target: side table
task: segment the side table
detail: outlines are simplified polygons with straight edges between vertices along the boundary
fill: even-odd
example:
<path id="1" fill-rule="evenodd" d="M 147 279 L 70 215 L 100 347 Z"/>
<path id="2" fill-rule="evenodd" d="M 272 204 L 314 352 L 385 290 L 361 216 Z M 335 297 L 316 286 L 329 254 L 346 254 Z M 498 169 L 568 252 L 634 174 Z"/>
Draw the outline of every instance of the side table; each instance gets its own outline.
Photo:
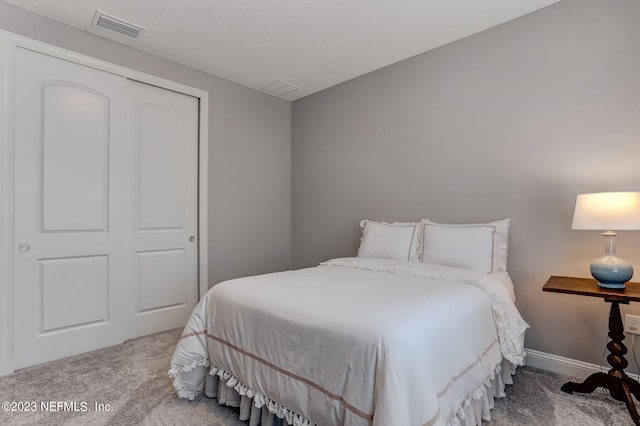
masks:
<path id="1" fill-rule="evenodd" d="M 569 382 L 562 386 L 561 390 L 570 394 L 574 392 L 585 393 L 590 393 L 599 387 L 607 388 L 614 399 L 625 403 L 630 414 L 635 424 L 640 426 L 640 417 L 631 394 L 640 400 L 640 383 L 628 376 L 623 370 L 629 365 L 624 356 L 627 352 L 627 348 L 623 342 L 625 338 L 623 324 L 619 304 L 628 304 L 632 301 L 640 301 L 640 283 L 628 282 L 625 290 L 616 290 L 601 288 L 594 279 L 552 276 L 543 287 L 543 291 L 571 294 L 603 298 L 605 302 L 611 303 L 609 319 L 609 340 L 607 347 L 610 353 L 606 358 L 612 368 L 606 373 L 598 372 L 591 375 L 581 383 Z"/>

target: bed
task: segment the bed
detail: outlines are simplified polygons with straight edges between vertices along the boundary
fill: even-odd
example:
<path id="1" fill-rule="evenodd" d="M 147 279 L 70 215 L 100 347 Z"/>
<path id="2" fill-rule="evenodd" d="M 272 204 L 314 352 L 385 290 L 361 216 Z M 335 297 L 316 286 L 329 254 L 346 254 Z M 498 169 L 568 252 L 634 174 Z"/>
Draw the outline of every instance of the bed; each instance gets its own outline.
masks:
<path id="1" fill-rule="evenodd" d="M 524 362 L 523 338 L 527 326 L 515 307 L 512 282 L 508 274 L 496 267 L 497 247 L 491 247 L 491 272 L 421 261 L 423 257 L 431 261 L 433 252 L 425 257 L 429 232 L 421 221 L 403 239 L 409 246 L 397 243 L 399 258 L 379 258 L 364 231 L 358 257 L 333 259 L 315 267 L 226 281 L 213 287 L 195 308 L 181 336 L 172 359 L 169 374 L 180 397 L 193 400 L 204 395 L 217 398 L 220 403 L 240 407 L 240 419 L 249 420 L 249 424 L 334 425 L 475 425 L 490 417 L 494 397 L 504 396 L 504 385 L 509 383 L 516 366 Z M 390 239 L 385 235 L 383 247 L 388 250 Z M 489 235 L 496 241 L 496 229 Z"/>

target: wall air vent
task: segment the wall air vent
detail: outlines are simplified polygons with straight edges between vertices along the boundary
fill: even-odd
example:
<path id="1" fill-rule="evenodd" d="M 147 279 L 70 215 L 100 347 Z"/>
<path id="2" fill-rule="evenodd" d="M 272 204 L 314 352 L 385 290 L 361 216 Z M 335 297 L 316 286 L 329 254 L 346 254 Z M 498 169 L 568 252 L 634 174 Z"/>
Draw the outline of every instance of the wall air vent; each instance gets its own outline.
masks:
<path id="1" fill-rule="evenodd" d="M 271 83 L 260 88 L 260 90 L 275 96 L 280 97 L 286 95 L 295 91 L 300 88 L 296 86 L 281 80 L 276 81 Z"/>
<path id="2" fill-rule="evenodd" d="M 120 18 L 107 14 L 101 11 L 97 10 L 92 23 L 93 26 L 101 27 L 134 38 L 139 38 L 146 28 L 129 22 Z"/>

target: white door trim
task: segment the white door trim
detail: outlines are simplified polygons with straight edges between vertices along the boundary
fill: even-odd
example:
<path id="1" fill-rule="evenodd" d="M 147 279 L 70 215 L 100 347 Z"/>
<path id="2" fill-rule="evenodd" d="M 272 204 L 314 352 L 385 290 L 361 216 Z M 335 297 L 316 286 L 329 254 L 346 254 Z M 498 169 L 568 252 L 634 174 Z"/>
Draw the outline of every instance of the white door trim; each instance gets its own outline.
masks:
<path id="1" fill-rule="evenodd" d="M 200 298 L 204 295 L 208 289 L 207 219 L 208 145 L 208 92 L 158 77 L 107 62 L 1 30 L 0 31 L 0 197 L 0 225 L 2 231 L 0 235 L 0 376 L 12 373 L 14 369 L 13 348 L 14 337 L 13 288 L 13 255 L 14 251 L 13 224 L 13 165 L 14 119 L 12 106 L 14 102 L 13 84 L 14 56 L 16 48 L 23 48 L 128 78 L 195 97 L 199 99 L 199 154 L 198 199 L 198 281 Z"/>

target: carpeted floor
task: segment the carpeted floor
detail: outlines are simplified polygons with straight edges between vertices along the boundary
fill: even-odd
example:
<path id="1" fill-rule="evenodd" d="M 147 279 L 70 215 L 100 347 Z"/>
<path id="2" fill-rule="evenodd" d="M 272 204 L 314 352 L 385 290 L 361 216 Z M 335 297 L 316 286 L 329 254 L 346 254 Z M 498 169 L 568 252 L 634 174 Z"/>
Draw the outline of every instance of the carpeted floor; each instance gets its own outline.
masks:
<path id="1" fill-rule="evenodd" d="M 169 364 L 180 330 L 174 330 L 127 341 L 123 344 L 21 370 L 10 376 L 0 377 L 0 401 L 25 402 L 30 409 L 34 401 L 37 409 L 30 412 L 0 412 L 0 425 L 181 425 L 246 426 L 245 422 L 238 421 L 234 409 L 219 406 L 215 400 L 204 398 L 196 403 L 177 398 L 167 373 Z M 569 395 L 559 391 L 561 385 L 570 378 L 530 367 L 518 368 L 513 385 L 507 387 L 508 398 L 497 399 L 491 421 L 484 426 L 520 426 L 525 425 L 556 426 L 620 426 L 633 424 L 624 405 L 599 392 L 587 395 Z M 67 411 L 57 403 L 67 402 Z M 49 406 L 49 411 L 43 410 L 42 404 Z"/>

